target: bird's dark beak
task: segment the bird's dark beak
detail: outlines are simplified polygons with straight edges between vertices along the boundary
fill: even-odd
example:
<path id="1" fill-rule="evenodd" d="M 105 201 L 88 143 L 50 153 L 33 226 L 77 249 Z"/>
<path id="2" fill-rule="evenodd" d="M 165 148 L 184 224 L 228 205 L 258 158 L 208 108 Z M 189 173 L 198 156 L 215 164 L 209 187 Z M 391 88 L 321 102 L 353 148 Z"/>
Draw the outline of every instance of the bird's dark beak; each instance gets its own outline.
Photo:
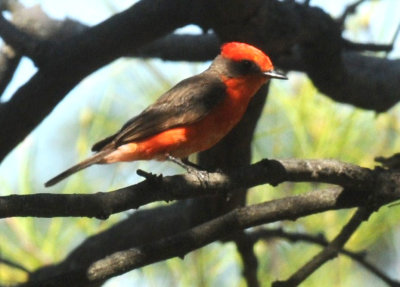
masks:
<path id="1" fill-rule="evenodd" d="M 264 75 L 270 78 L 282 79 L 286 80 L 288 79 L 285 74 L 284 74 L 280 72 L 278 72 L 274 70 L 270 70 L 263 72 Z"/>

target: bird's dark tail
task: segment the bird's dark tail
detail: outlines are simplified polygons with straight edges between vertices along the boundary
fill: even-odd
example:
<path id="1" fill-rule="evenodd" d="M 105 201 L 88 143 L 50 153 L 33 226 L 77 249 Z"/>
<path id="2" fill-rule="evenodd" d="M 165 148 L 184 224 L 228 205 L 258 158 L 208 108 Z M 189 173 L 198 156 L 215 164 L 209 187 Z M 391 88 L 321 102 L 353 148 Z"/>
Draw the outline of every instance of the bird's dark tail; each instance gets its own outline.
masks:
<path id="1" fill-rule="evenodd" d="M 108 150 L 104 150 L 106 151 L 100 151 L 100 152 L 85 160 L 75 165 L 56 176 L 45 183 L 45 187 L 49 187 L 56 184 L 57 183 L 71 175 L 77 172 L 94 164 L 99 163 L 103 160 L 104 156 L 110 153 L 112 151 Z"/>

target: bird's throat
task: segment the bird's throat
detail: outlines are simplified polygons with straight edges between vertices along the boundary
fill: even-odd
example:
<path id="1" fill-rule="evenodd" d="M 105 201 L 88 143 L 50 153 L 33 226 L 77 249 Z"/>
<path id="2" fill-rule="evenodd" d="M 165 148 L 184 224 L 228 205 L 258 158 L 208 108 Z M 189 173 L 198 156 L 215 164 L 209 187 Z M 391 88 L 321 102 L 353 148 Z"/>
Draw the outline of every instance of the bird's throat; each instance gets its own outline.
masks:
<path id="1" fill-rule="evenodd" d="M 222 81 L 223 81 L 227 88 L 227 92 L 232 101 L 243 101 L 243 103 L 250 100 L 261 87 L 261 86 L 267 82 L 267 78 L 263 76 L 253 75 L 248 75 L 250 76 L 245 76 L 233 78 L 228 78 L 222 77 Z"/>

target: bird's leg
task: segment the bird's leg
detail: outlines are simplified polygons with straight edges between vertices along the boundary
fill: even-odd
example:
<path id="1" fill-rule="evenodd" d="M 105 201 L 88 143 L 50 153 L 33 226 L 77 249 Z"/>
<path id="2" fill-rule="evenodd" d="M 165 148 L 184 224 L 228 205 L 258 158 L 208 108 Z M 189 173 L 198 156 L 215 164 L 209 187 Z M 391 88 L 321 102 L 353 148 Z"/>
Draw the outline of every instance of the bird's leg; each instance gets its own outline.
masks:
<path id="1" fill-rule="evenodd" d="M 207 171 L 203 169 L 198 165 L 189 161 L 188 158 L 180 159 L 175 157 L 168 154 L 166 156 L 168 160 L 169 160 L 177 164 L 183 168 L 189 173 L 196 175 L 201 182 L 202 182 L 206 179 L 208 175 Z"/>
<path id="2" fill-rule="evenodd" d="M 207 169 L 203 168 L 197 164 L 190 161 L 189 161 L 188 157 L 184 157 L 186 158 L 182 158 L 181 162 L 182 160 L 182 164 L 183 163 L 188 166 L 189 166 L 198 170 L 204 170 L 204 171 Z"/>
<path id="3" fill-rule="evenodd" d="M 166 156 L 168 160 L 169 160 L 177 164 L 183 168 L 186 169 L 187 172 L 193 172 L 193 170 L 202 171 L 206 171 L 198 165 L 194 163 L 189 161 L 188 158 L 186 158 L 180 159 L 175 157 L 168 154 Z"/>

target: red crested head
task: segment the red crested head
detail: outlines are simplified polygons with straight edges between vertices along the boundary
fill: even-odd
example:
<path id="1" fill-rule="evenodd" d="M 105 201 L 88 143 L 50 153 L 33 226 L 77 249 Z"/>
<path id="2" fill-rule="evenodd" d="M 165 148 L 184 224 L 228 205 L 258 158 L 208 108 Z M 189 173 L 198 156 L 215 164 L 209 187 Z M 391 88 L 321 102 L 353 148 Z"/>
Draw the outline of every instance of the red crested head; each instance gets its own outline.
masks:
<path id="1" fill-rule="evenodd" d="M 225 44 L 221 48 L 221 55 L 226 58 L 230 59 L 234 61 L 239 61 L 248 60 L 253 62 L 257 64 L 262 71 L 273 70 L 273 65 L 270 59 L 264 52 L 257 48 L 251 45 L 245 43 L 237 42 L 230 42 Z"/>

